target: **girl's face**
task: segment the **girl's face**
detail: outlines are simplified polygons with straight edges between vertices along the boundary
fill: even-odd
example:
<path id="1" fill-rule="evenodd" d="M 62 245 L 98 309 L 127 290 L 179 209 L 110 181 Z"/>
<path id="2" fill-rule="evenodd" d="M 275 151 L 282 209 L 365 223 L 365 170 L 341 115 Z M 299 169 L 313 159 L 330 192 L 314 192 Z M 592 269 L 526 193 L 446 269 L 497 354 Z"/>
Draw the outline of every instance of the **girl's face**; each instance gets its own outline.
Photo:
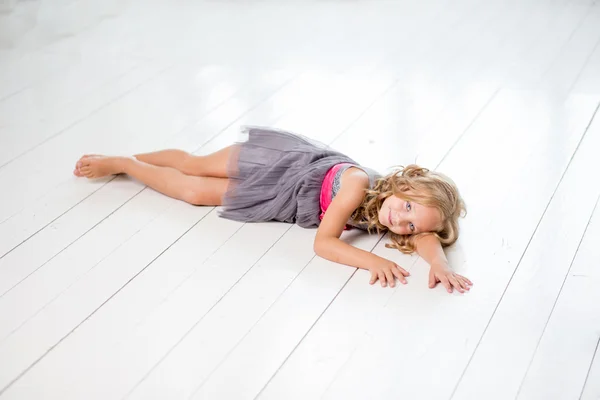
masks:
<path id="1" fill-rule="evenodd" d="M 394 195 L 392 195 L 385 199 L 379 211 L 379 222 L 386 227 L 392 232 L 401 235 L 407 235 L 425 232 L 433 232 L 438 230 L 441 224 L 441 217 L 439 212 L 436 208 L 425 206 L 415 202 L 404 200 Z"/>

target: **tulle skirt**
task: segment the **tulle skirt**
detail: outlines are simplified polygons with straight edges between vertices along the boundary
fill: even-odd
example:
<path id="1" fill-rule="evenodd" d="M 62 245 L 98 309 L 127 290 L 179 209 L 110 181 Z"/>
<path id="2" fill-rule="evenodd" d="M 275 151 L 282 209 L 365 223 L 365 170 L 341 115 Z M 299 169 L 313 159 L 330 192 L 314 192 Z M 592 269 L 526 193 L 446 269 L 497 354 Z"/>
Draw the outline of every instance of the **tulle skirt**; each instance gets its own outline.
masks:
<path id="1" fill-rule="evenodd" d="M 247 139 L 236 144 L 228 162 L 229 187 L 223 199 L 223 209 L 220 214 L 224 218 L 246 222 L 256 222 L 275 221 L 295 223 L 303 227 L 317 227 L 320 222 L 320 192 L 323 179 L 330 168 L 339 163 L 357 164 L 352 159 L 322 144 L 299 135 L 276 129 L 246 126 L 242 128 L 242 134 L 247 135 Z"/>

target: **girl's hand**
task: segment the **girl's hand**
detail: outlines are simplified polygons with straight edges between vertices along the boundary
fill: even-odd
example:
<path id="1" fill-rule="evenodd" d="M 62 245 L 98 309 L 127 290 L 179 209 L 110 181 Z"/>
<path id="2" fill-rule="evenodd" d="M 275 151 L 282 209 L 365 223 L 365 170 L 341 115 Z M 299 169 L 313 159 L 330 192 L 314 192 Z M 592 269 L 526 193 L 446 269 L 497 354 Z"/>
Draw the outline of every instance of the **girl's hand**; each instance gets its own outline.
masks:
<path id="1" fill-rule="evenodd" d="M 382 287 L 386 287 L 389 282 L 390 287 L 395 287 L 395 277 L 404 284 L 408 283 L 407 282 L 405 277 L 409 276 L 411 274 L 393 262 L 388 260 L 383 259 L 382 261 L 375 264 L 368 268 L 371 273 L 371 278 L 369 283 L 372 285 L 378 280 L 379 280 Z"/>
<path id="2" fill-rule="evenodd" d="M 443 265 L 433 265 L 430 270 L 429 277 L 429 287 L 434 288 L 439 281 L 444 285 L 449 293 L 452 293 L 454 288 L 461 293 L 468 291 L 473 284 L 469 279 L 453 272 L 451 269 Z"/>

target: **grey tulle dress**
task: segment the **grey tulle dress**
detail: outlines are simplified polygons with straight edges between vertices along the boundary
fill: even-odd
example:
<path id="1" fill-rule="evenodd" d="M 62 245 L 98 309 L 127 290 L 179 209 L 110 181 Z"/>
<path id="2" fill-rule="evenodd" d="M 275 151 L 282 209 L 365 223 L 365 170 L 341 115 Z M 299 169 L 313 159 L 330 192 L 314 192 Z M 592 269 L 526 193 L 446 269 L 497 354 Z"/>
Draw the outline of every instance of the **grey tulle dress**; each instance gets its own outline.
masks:
<path id="1" fill-rule="evenodd" d="M 379 176 L 375 171 L 362 167 L 349 157 L 320 143 L 294 133 L 270 128 L 253 126 L 243 126 L 242 131 L 245 140 L 237 142 L 227 165 L 230 184 L 223 198 L 223 207 L 219 216 L 230 219 L 245 222 L 257 222 L 276 221 L 294 223 L 306 228 L 318 227 L 320 221 L 320 194 L 322 182 L 329 169 L 340 163 L 349 163 L 362 169 L 369 175 L 371 186 Z"/>

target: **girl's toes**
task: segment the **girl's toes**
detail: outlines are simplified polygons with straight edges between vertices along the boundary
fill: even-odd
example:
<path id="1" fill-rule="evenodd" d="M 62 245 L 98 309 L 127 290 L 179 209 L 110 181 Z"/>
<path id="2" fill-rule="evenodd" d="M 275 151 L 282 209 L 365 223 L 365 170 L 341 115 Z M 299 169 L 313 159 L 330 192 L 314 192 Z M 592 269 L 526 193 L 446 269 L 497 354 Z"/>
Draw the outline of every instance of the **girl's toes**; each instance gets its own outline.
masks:
<path id="1" fill-rule="evenodd" d="M 90 158 L 82 157 L 76 164 L 76 169 L 81 169 L 82 167 L 90 164 Z"/>
<path id="2" fill-rule="evenodd" d="M 80 159 L 80 161 L 88 160 L 99 157 L 101 156 L 94 154 L 84 154 Z"/>
<path id="3" fill-rule="evenodd" d="M 91 168 L 88 166 L 83 166 L 80 170 L 81 174 L 87 178 L 91 178 L 93 177 L 93 173 Z"/>
<path id="4" fill-rule="evenodd" d="M 83 176 L 78 168 L 75 168 L 73 172 L 74 175 L 78 177 L 79 177 Z"/>
<path id="5" fill-rule="evenodd" d="M 85 161 L 95 157 L 95 155 L 87 154 L 85 155 L 84 155 L 78 160 L 78 164 L 81 163 L 85 162 Z"/>

